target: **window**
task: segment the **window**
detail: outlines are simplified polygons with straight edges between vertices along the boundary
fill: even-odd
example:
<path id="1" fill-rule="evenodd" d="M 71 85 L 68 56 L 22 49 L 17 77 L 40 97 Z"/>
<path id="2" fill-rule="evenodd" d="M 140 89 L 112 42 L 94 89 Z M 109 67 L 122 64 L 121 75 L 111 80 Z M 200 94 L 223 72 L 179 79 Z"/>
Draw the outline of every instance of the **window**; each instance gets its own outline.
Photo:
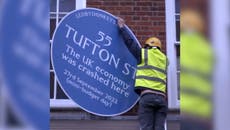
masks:
<path id="1" fill-rule="evenodd" d="M 168 105 L 170 109 L 179 109 L 179 103 L 180 97 L 179 93 L 180 85 L 180 2 L 179 0 L 170 1 L 172 0 L 166 0 L 166 34 L 167 52 L 167 56 L 169 60 L 168 73 L 168 78 L 167 82 L 168 86 Z"/>
<path id="2" fill-rule="evenodd" d="M 72 11 L 76 9 L 85 8 L 86 6 L 86 0 L 51 0 L 50 3 L 50 42 L 52 45 L 52 39 L 54 31 L 61 19 L 67 14 Z M 64 108 L 65 107 L 76 107 L 77 105 L 71 100 L 68 97 L 64 92 L 58 83 L 54 73 L 54 71 L 52 67 L 52 63 L 50 61 L 50 104 L 51 108 L 56 108 L 60 107 Z"/>
<path id="3" fill-rule="evenodd" d="M 180 2 L 179 0 L 175 0 L 175 5 L 176 13 L 175 11 L 176 26 L 176 39 L 175 46 L 176 50 L 177 66 L 177 84 L 178 88 L 177 91 L 178 89 L 177 96 L 178 96 L 177 98 L 179 101 L 180 97 Z"/>

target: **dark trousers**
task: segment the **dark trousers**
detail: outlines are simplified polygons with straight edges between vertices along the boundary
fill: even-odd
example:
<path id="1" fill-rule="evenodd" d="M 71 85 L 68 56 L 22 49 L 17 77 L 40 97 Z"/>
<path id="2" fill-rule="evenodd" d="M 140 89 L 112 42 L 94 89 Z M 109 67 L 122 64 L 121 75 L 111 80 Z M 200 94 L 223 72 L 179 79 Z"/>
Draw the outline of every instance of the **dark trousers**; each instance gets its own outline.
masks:
<path id="1" fill-rule="evenodd" d="M 163 96 L 154 94 L 147 93 L 149 94 L 143 94 L 145 95 L 141 96 L 139 103 L 138 114 L 141 130 L 165 130 L 164 128 L 164 124 L 166 119 L 167 111 L 167 104 L 166 100 Z"/>

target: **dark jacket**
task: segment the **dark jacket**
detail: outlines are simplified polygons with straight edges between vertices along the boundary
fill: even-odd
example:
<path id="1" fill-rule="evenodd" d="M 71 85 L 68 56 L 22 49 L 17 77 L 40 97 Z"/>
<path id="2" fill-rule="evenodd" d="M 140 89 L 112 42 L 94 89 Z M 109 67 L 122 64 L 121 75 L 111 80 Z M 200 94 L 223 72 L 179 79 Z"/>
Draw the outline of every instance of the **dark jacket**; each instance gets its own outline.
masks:
<path id="1" fill-rule="evenodd" d="M 141 53 L 142 55 L 141 50 L 142 50 L 139 46 L 138 44 L 133 38 L 130 34 L 127 28 L 126 27 L 122 27 L 121 29 L 120 27 L 120 31 L 126 45 L 129 50 L 136 59 L 137 60 L 137 64 L 140 64 L 141 62 Z M 149 88 L 143 87 L 139 86 L 141 87 L 135 88 L 135 92 L 138 94 L 142 93 L 140 92 L 147 89 Z M 160 92 L 158 93 L 162 93 L 164 96 L 164 93 Z"/>
<path id="2" fill-rule="evenodd" d="M 124 28 L 120 28 L 120 31 L 126 45 L 129 50 L 136 59 L 137 60 L 137 64 L 140 64 L 141 62 L 141 49 L 138 44 L 132 37 L 128 31 L 127 28 L 123 27 Z"/>

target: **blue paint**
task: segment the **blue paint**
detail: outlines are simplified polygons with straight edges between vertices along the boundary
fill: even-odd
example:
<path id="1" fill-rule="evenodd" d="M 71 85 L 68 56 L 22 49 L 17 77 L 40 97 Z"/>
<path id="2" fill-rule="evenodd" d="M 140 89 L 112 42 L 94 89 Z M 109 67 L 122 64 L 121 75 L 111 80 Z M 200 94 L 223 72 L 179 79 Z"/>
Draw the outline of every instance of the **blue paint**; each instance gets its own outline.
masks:
<path id="1" fill-rule="evenodd" d="M 44 0 L 38 1 L 34 1 L 22 0 L 20 1 L 8 0 L 4 2 L 3 8 L 1 11 L 1 15 L 0 38 L 0 48 L 1 72 L 4 84 L 4 91 L 8 97 L 7 101 L 16 116 L 20 122 L 22 122 L 23 126 L 35 129 L 39 129 L 44 130 L 49 129 L 49 60 L 49 29 L 48 25 L 49 21 L 49 4 Z"/>
<path id="2" fill-rule="evenodd" d="M 66 94 L 83 109 L 91 113 L 102 116 L 113 116 L 121 114 L 132 108 L 138 100 L 138 96 L 133 90 L 135 78 L 136 65 L 136 61 L 132 54 L 128 50 L 120 34 L 116 21 L 116 17 L 102 10 L 93 8 L 84 8 L 86 9 L 77 10 L 70 13 L 62 19 L 54 33 L 51 51 L 51 57 L 55 73 L 61 86 Z M 130 31 L 135 40 L 136 39 L 132 32 Z"/>

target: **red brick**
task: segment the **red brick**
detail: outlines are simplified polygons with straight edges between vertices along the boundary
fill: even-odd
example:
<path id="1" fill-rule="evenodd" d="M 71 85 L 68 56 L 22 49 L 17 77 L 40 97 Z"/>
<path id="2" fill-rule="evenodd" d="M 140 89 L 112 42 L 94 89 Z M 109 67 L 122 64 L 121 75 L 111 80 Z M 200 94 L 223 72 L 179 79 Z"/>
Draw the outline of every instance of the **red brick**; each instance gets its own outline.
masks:
<path id="1" fill-rule="evenodd" d="M 132 9 L 135 11 L 140 11 L 141 9 L 141 7 L 136 6 Z"/>
<path id="2" fill-rule="evenodd" d="M 104 5 L 109 6 L 119 6 L 119 2 L 115 1 L 104 1 Z"/>
<path id="3" fill-rule="evenodd" d="M 102 2 L 101 1 L 97 1 L 91 2 L 87 1 L 87 5 L 102 5 Z"/>
<path id="4" fill-rule="evenodd" d="M 126 7 L 123 6 L 119 6 L 115 8 L 120 11 L 132 11 L 133 7 L 131 6 L 124 6 Z"/>
<path id="5" fill-rule="evenodd" d="M 123 15 L 134 15 L 135 13 L 136 12 L 125 11 L 121 11 L 120 14 Z"/>
<path id="6" fill-rule="evenodd" d="M 94 7 L 102 9 L 107 11 L 111 13 L 116 16 L 123 17 L 126 22 L 126 23 L 136 36 L 140 42 L 141 43 L 143 44 L 148 37 L 153 36 L 159 37 L 161 39 L 163 48 L 165 49 L 165 37 L 166 39 L 165 32 L 165 1 L 163 0 L 115 0 L 117 1 L 111 0 L 99 0 L 101 1 L 95 0 L 87 0 L 87 6 L 90 7 Z"/>
<path id="7" fill-rule="evenodd" d="M 151 17 L 146 16 L 142 16 L 144 17 L 140 17 L 142 18 L 140 19 L 144 21 L 151 20 Z"/>
<path id="8" fill-rule="evenodd" d="M 152 7 L 150 6 L 142 6 L 141 9 L 141 11 L 152 11 Z"/>
<path id="9" fill-rule="evenodd" d="M 120 2 L 120 6 L 135 6 L 135 4 L 136 3 L 127 1 L 123 0 L 125 1 Z"/>
<path id="10" fill-rule="evenodd" d="M 139 25 L 144 26 L 151 26 L 152 24 L 152 22 L 146 21 L 145 21 L 138 22 Z"/>
<path id="11" fill-rule="evenodd" d="M 139 16 L 135 16 L 134 15 L 133 20 L 141 20 L 141 17 Z"/>
<path id="12" fill-rule="evenodd" d="M 152 6 L 152 2 L 136 2 L 136 6 L 150 6 L 151 7 Z"/>
<path id="13" fill-rule="evenodd" d="M 135 12 L 136 15 L 140 15 L 145 16 L 143 15 L 152 16 L 152 12 L 150 11 L 148 12 Z"/>

